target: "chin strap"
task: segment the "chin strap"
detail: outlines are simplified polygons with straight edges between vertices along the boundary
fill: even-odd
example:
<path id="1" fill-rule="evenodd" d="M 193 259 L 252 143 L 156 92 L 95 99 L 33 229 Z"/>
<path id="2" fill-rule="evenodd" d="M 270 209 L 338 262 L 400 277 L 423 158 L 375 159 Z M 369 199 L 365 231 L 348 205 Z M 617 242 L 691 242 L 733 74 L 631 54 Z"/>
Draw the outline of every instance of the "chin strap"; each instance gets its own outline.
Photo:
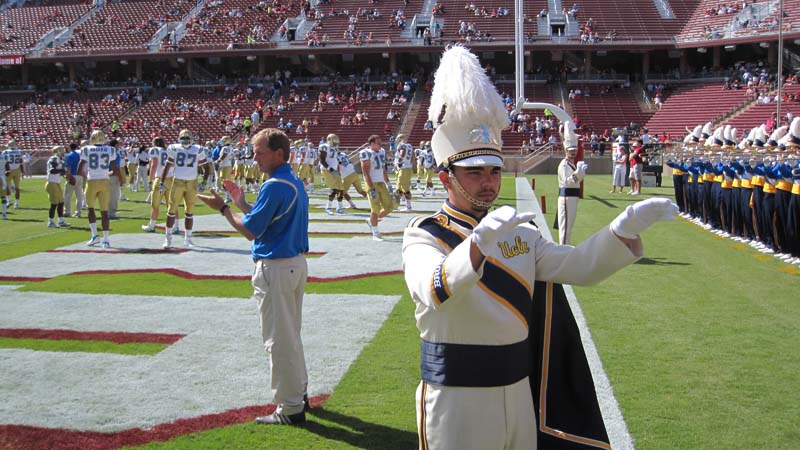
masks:
<path id="1" fill-rule="evenodd" d="M 457 180 L 457 179 L 452 172 L 448 172 L 448 176 L 452 185 L 454 186 L 455 190 L 465 197 L 467 201 L 468 201 L 476 207 L 476 209 L 481 210 L 487 211 L 493 206 L 493 202 L 485 202 L 474 198 L 466 192 Z"/>

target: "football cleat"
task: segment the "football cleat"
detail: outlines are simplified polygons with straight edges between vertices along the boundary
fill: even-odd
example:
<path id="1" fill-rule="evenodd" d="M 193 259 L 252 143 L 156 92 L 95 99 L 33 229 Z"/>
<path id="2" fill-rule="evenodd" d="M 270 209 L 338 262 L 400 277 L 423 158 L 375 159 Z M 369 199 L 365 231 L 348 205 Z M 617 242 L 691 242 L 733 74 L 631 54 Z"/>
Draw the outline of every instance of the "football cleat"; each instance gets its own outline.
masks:
<path id="1" fill-rule="evenodd" d="M 333 215 L 334 213 L 331 209 L 327 208 L 326 207 L 325 212 L 329 215 Z"/>
<path id="2" fill-rule="evenodd" d="M 164 242 L 162 246 L 162 248 L 166 249 L 171 247 L 172 245 L 172 241 L 171 236 L 167 235 L 164 240 Z"/>
<path id="3" fill-rule="evenodd" d="M 343 208 L 338 208 L 336 212 L 338 213 L 336 214 L 343 214 L 345 213 L 345 209 Z"/>
<path id="4" fill-rule="evenodd" d="M 109 249 L 110 247 L 110 242 L 108 241 L 103 241 L 102 244 L 102 248 L 105 249 Z"/>
<path id="5" fill-rule="evenodd" d="M 190 237 L 186 237 L 184 240 L 184 246 L 187 247 L 194 247 L 194 244 L 191 238 Z"/>
<path id="6" fill-rule="evenodd" d="M 56 228 L 57 226 L 55 222 L 51 221 L 49 221 L 47 226 L 50 228 Z"/>
<path id="7" fill-rule="evenodd" d="M 93 246 L 99 243 L 100 241 L 100 237 L 97 235 L 93 235 L 86 245 L 89 246 Z"/>
<path id="8" fill-rule="evenodd" d="M 59 228 L 60 227 L 68 227 L 71 225 L 65 221 L 62 219 L 63 220 L 59 220 L 57 224 Z"/>
<path id="9" fill-rule="evenodd" d="M 177 225 L 173 227 L 172 232 L 173 235 L 177 235 L 180 234 L 180 229 Z"/>
<path id="10" fill-rule="evenodd" d="M 155 232 L 155 228 L 154 227 L 150 227 L 148 223 L 148 225 L 141 225 L 142 232 L 143 231 L 153 233 L 151 232 Z"/>

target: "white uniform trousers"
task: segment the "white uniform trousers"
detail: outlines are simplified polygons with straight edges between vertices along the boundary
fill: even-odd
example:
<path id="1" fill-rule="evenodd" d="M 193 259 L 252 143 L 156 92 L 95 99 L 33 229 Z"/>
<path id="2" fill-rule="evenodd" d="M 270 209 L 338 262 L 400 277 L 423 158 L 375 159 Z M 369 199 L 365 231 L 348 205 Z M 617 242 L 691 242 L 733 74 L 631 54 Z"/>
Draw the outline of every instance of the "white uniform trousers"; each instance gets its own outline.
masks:
<path id="1" fill-rule="evenodd" d="M 497 387 L 464 387 L 442 386 L 421 382 L 417 390 L 417 420 L 420 450 L 535 450 L 537 446 L 536 421 L 528 376 L 512 385 Z"/>
<path id="2" fill-rule="evenodd" d="M 76 199 L 74 211 L 79 212 L 85 204 L 85 198 L 83 188 L 83 176 L 79 175 L 74 175 L 75 183 L 73 186 L 68 182 L 66 183 L 64 193 L 65 215 L 69 216 L 72 209 L 72 195 L 75 194 Z"/>
<path id="3" fill-rule="evenodd" d="M 308 379 L 301 336 L 302 310 L 303 298 L 308 272 L 307 262 L 303 254 L 291 258 L 258 260 L 252 277 L 253 295 L 259 309 L 263 346 L 270 356 L 271 385 L 274 403 L 278 413 L 290 415 L 303 412 L 303 396 L 306 392 Z"/>
<path id="4" fill-rule="evenodd" d="M 559 196 L 558 201 L 558 214 L 559 236 L 559 243 L 565 245 L 572 245 L 571 238 L 577 212 L 578 197 L 571 197 Z"/>

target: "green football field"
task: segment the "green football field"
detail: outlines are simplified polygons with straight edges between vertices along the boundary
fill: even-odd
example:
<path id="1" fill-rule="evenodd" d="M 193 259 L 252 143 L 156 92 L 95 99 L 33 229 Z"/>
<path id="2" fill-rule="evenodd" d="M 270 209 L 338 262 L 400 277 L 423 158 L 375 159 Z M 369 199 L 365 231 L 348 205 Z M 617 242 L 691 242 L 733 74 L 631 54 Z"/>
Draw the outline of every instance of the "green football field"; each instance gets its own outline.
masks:
<path id="1" fill-rule="evenodd" d="M 575 288 L 601 359 L 638 450 L 796 449 L 800 440 L 800 391 L 798 387 L 800 335 L 800 270 L 740 244 L 714 235 L 678 217 L 674 222 L 657 224 L 643 234 L 646 257 L 597 286 Z M 322 408 L 312 410 L 305 427 L 266 427 L 248 423 L 213 429 L 147 445 L 151 448 L 196 449 L 411 449 L 417 446 L 413 395 L 418 381 L 418 335 L 414 324 L 413 306 L 400 275 L 358 280 L 308 284 L 308 293 L 341 293 L 402 294 L 402 298 L 370 344 L 366 346 Z M 39 282 L 22 283 L 21 290 L 50 292 L 173 295 L 249 297 L 248 281 L 189 280 L 164 274 L 62 276 Z M 32 179 L 23 183 L 22 209 L 12 210 L 8 221 L 0 221 L 0 261 L 86 241 L 89 235 L 86 219 L 69 218 L 71 229 L 47 229 L 47 203 L 43 179 Z M 643 189 L 646 194 L 638 198 L 608 193 L 611 176 L 589 175 L 585 182 L 585 198 L 580 202 L 574 238 L 577 243 L 607 224 L 631 202 L 654 195 L 671 195 L 671 186 Z M 120 220 L 112 221 L 112 243 L 114 233 L 138 233 L 150 211 L 142 193 L 130 193 L 131 201 L 120 203 Z M 4 348 L 62 351 L 98 351 L 89 343 L 55 347 L 3 338 L 0 342 L 0 360 Z M 553 222 L 557 189 L 555 176 L 536 176 L 536 194 L 546 196 L 548 224 Z M 514 179 L 505 177 L 500 203 L 515 204 Z M 213 212 L 200 206 L 195 215 Z"/>

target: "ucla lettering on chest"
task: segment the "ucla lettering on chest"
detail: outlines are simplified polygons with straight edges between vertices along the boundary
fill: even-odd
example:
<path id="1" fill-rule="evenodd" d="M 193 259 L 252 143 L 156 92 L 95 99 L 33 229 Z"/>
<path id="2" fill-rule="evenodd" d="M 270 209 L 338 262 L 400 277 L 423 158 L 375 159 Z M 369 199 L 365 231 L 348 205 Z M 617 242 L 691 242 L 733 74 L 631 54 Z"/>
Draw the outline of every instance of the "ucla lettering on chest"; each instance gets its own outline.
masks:
<path id="1" fill-rule="evenodd" d="M 515 236 L 514 244 L 510 244 L 506 241 L 502 241 L 497 244 L 501 250 L 503 257 L 507 259 L 516 256 L 529 253 L 529 247 L 527 241 L 523 241 L 520 236 Z"/>

